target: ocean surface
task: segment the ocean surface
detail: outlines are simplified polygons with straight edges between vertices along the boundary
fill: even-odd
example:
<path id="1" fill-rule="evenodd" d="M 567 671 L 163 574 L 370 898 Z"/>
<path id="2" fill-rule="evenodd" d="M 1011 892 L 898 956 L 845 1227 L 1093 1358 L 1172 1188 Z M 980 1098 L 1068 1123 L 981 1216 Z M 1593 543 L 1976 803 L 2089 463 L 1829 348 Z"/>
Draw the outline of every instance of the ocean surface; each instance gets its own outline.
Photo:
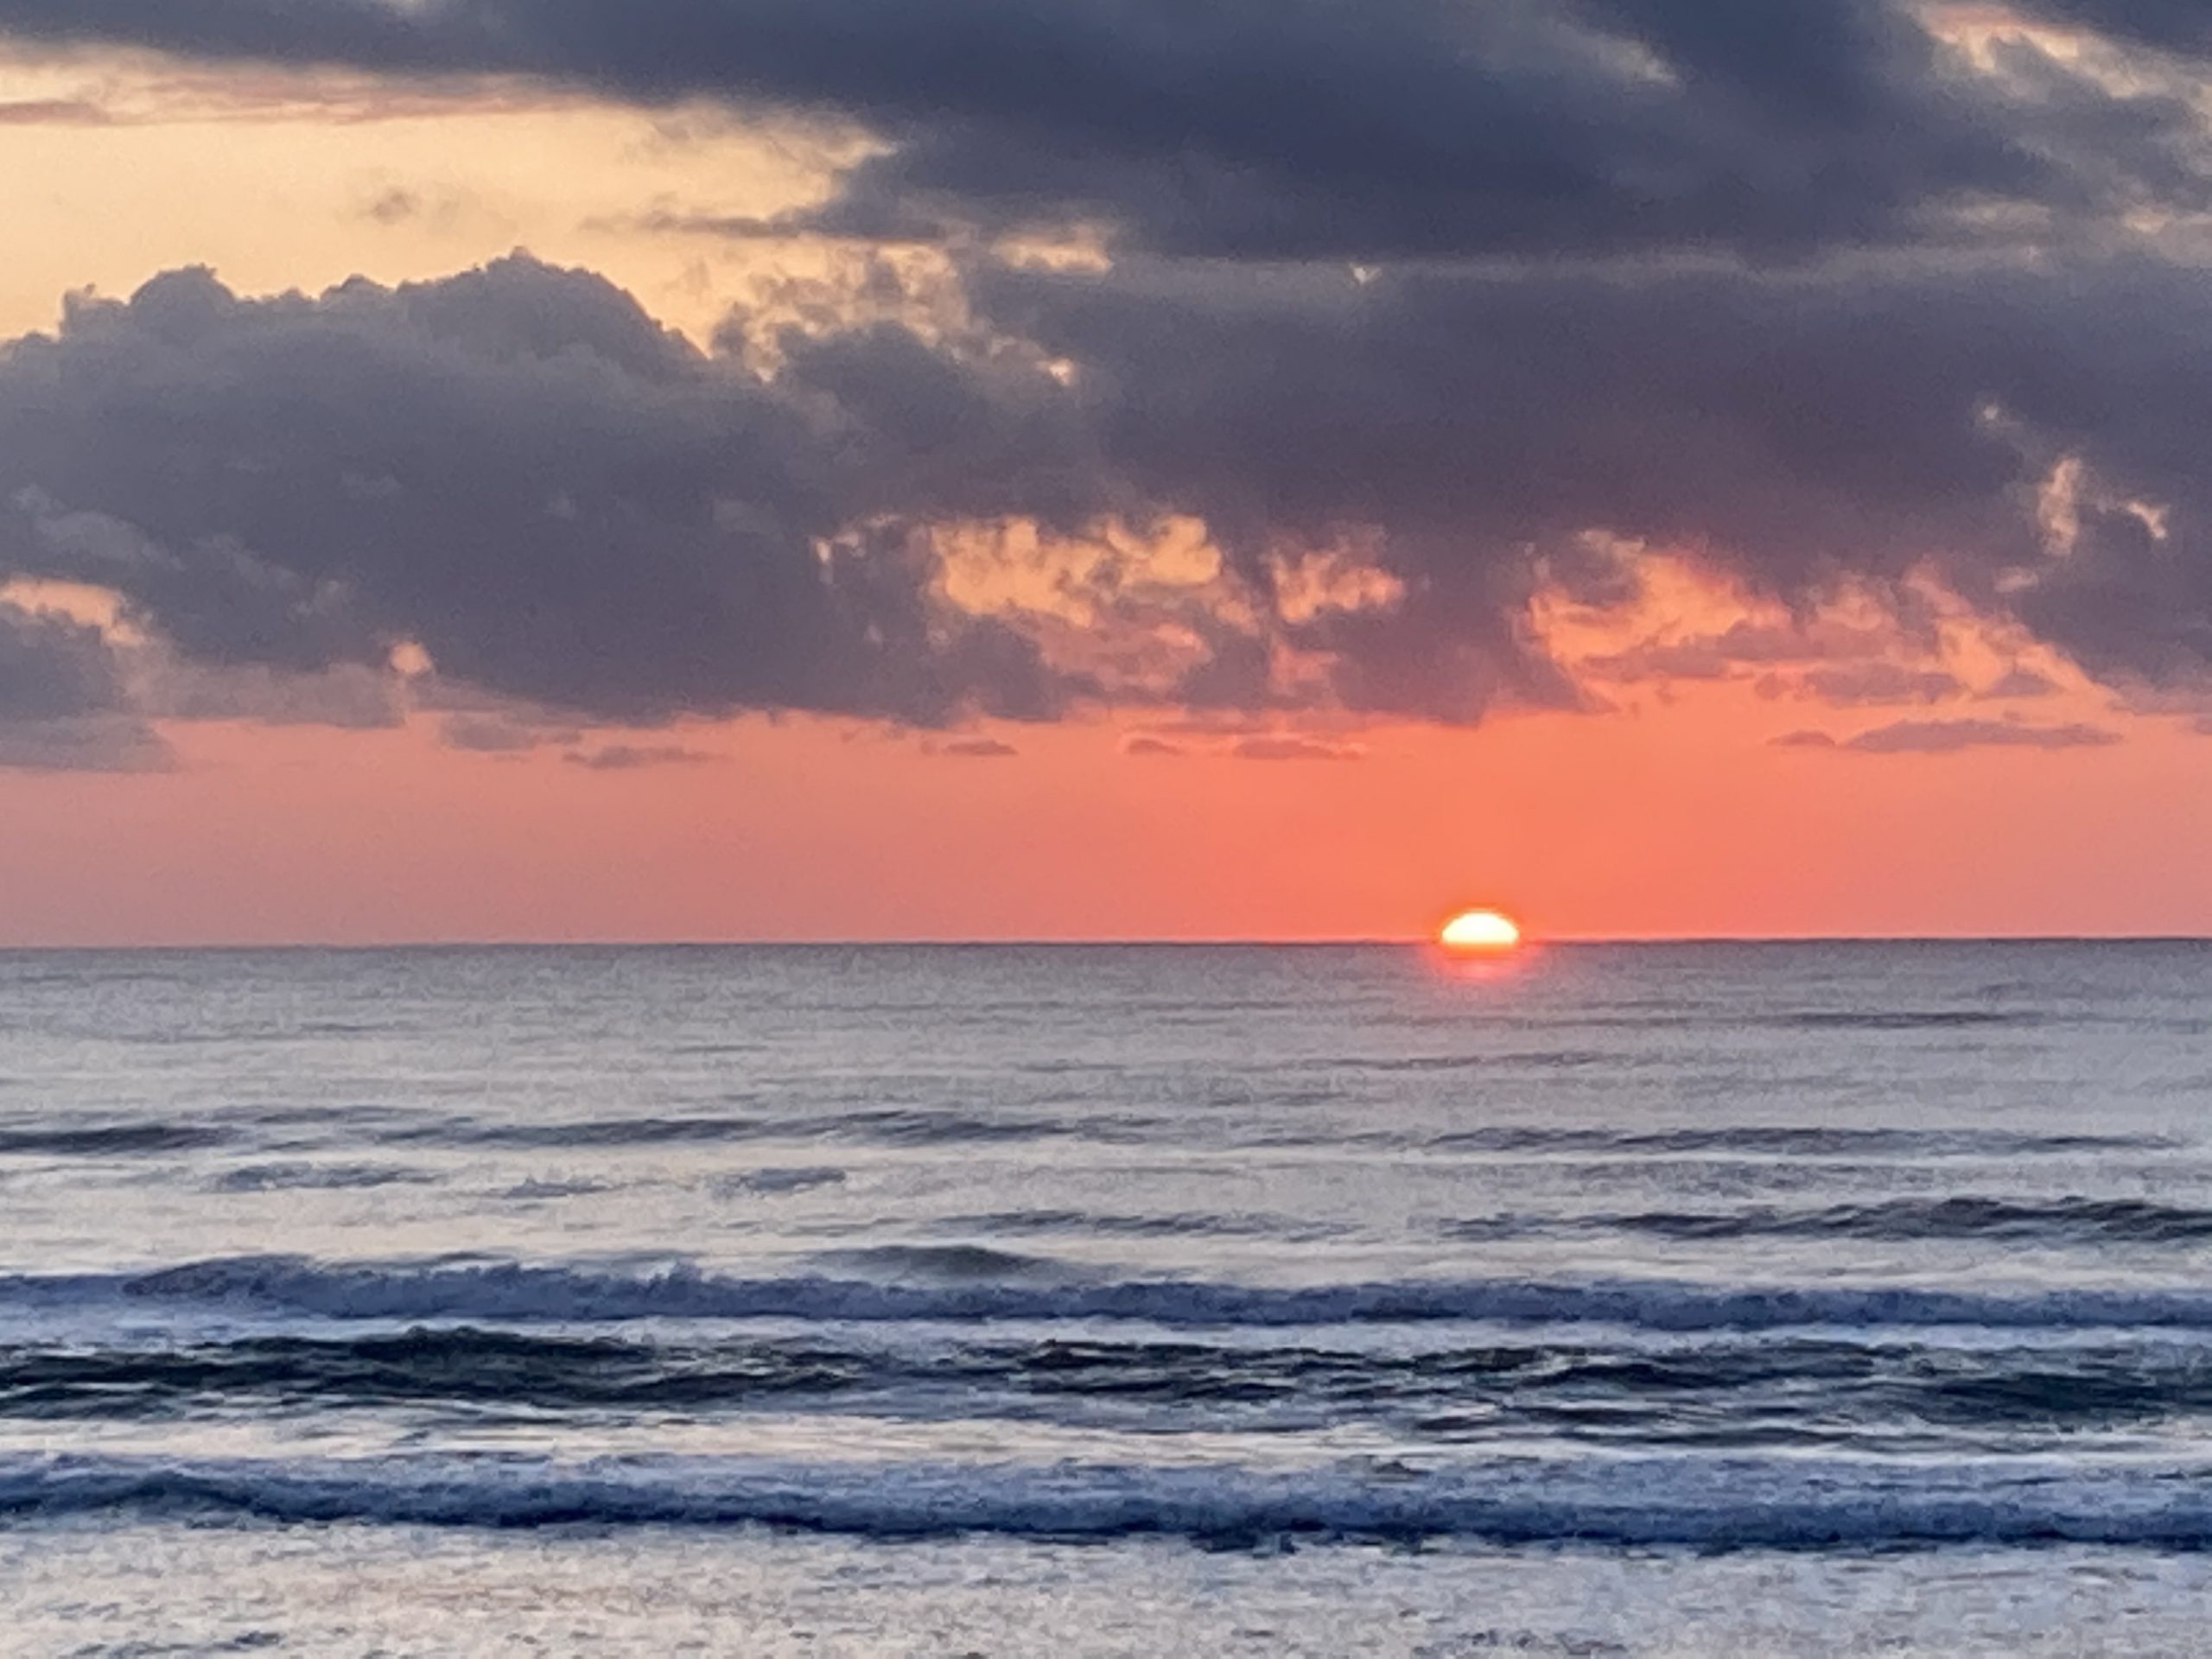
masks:
<path id="1" fill-rule="evenodd" d="M 2212 945 L 2039 943 L 1553 947 L 1463 966 L 1414 947 L 938 947 L 9 954 L 0 960 L 0 1653 L 50 1654 L 1582 1655 L 2174 1653 L 2203 1651 L 2212 1555 Z"/>

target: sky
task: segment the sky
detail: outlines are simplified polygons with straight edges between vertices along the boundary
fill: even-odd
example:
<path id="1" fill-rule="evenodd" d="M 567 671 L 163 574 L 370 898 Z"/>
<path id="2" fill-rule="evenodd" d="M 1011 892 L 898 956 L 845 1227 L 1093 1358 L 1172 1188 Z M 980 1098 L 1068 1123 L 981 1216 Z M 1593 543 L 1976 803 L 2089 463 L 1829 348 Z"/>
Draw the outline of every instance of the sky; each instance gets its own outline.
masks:
<path id="1" fill-rule="evenodd" d="M 1419 937 L 1461 905 L 1500 904 L 1548 938 L 2212 933 L 2212 11 L 2176 0 L 0 0 L 0 945 L 505 940 Z"/>

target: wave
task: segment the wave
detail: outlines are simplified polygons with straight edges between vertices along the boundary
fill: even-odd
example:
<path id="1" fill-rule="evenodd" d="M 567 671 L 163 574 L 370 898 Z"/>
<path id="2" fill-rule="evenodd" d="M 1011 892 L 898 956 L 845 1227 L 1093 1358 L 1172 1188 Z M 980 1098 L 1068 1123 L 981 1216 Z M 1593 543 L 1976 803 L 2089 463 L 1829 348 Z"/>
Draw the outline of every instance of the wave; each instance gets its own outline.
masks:
<path id="1" fill-rule="evenodd" d="M 232 1138 L 225 1130 L 205 1125 L 167 1122 L 142 1122 L 83 1127 L 0 1129 L 0 1155 L 37 1155 L 88 1158 L 143 1155 L 164 1152 L 196 1150 L 224 1144 Z"/>
<path id="2" fill-rule="evenodd" d="M 2119 1151 L 2172 1150 L 2180 1143 L 2169 1138 L 2136 1135 L 2061 1134 L 2044 1135 L 2005 1131 L 1747 1125 L 1652 1131 L 1498 1126 L 1437 1135 L 1419 1144 L 1430 1150 L 1509 1153 L 1583 1152 L 1599 1154 L 1730 1154 L 1811 1158 L 1866 1156 L 1999 1158 Z"/>
<path id="3" fill-rule="evenodd" d="M 1900 1342 L 1726 1339 L 1647 1349 L 1535 1340 L 1396 1352 L 1333 1345 L 1087 1336 L 895 1344 L 820 1335 L 698 1338 L 659 1330 L 633 1336 L 419 1325 L 404 1331 L 94 1346 L 79 1341 L 0 1348 L 0 1417 L 41 1421 L 107 1422 L 388 1408 L 534 1414 L 733 1413 L 762 1406 L 861 1410 L 876 1418 L 1030 1421 L 1125 1427 L 1137 1411 L 1147 1433 L 1384 1424 L 1411 1445 L 1464 1447 L 1544 1437 L 1618 1448 L 1926 1446 L 1930 1430 L 1972 1430 L 1981 1450 L 2047 1447 L 2060 1434 L 2152 1424 L 2212 1409 L 2212 1376 L 2202 1343 L 1946 1351 Z"/>
<path id="4" fill-rule="evenodd" d="M 1343 1236 L 1350 1229 L 1340 1224 L 1267 1214 L 1217 1214 L 1196 1212 L 1146 1215 L 1110 1214 L 1076 1209 L 1017 1211 L 948 1217 L 935 1224 L 947 1230 L 982 1232 L 1005 1236 L 1079 1235 L 1136 1238 L 1229 1237 L 1273 1237 L 1292 1242 L 1308 1242 Z"/>
<path id="5" fill-rule="evenodd" d="M 732 1116 L 700 1116 L 678 1118 L 641 1117 L 549 1123 L 416 1125 L 390 1133 L 381 1138 L 399 1143 L 426 1142 L 514 1149 L 577 1149 L 714 1143 L 758 1139 L 774 1134 L 773 1127 L 762 1119 Z"/>
<path id="6" fill-rule="evenodd" d="M 1908 1009 L 1904 1010 L 1810 1010 L 1767 1016 L 1767 1022 L 1794 1029 L 1878 1033 L 1954 1030 L 2034 1026 L 2044 1023 L 2049 1016 L 2041 1011 L 2010 1011 L 1983 1009 Z"/>
<path id="7" fill-rule="evenodd" d="M 942 1109 L 873 1108 L 789 1116 L 715 1115 L 674 1117 L 628 1117 L 539 1123 L 465 1122 L 412 1125 L 377 1137 L 392 1144 L 423 1143 L 518 1150 L 591 1149 L 739 1143 L 795 1140 L 845 1141 L 897 1147 L 1011 1144 L 1056 1139 L 1128 1145 L 1171 1124 L 1167 1121 L 1103 1114 L 1083 1118 L 991 1116 Z"/>
<path id="8" fill-rule="evenodd" d="M 1629 1051 L 1560 1048 L 1514 1051 L 1489 1053 L 1388 1057 L 1341 1057 L 1305 1063 L 1311 1069 L 1391 1074 L 1450 1073 L 1521 1067 L 1542 1071 L 1592 1067 L 1629 1068 L 1643 1063 L 1646 1058 Z"/>
<path id="9" fill-rule="evenodd" d="M 1893 1241 L 2005 1238 L 2025 1242 L 2186 1243 L 2212 1239 L 2212 1210 L 2131 1199 L 2070 1197 L 2043 1201 L 1958 1196 L 1936 1199 L 1904 1198 L 1797 1210 L 1760 1208 L 1709 1212 L 1654 1212 L 1590 1218 L 1588 1224 L 1687 1240 L 1729 1240 L 1763 1236 L 1849 1237 Z"/>
<path id="10" fill-rule="evenodd" d="M 748 1279 L 706 1274 L 686 1266 L 649 1275 L 512 1263 L 416 1266 L 327 1262 L 287 1255 L 213 1259 L 139 1273 L 0 1276 L 0 1302 L 60 1308 L 105 1303 L 142 1313 L 152 1306 L 222 1307 L 343 1320 L 474 1320 L 515 1324 L 675 1319 L 949 1322 L 1123 1320 L 1186 1327 L 1479 1321 L 1510 1324 L 1602 1324 L 1669 1332 L 1776 1330 L 1814 1326 L 1979 1326 L 1999 1329 L 2144 1327 L 2212 1330 L 2212 1290 L 2087 1288 L 1975 1292 L 1878 1285 L 1737 1287 L 1660 1279 L 1573 1281 L 1453 1279 L 1271 1287 L 1169 1278 L 1127 1281 L 1040 1280 L 1030 1266 L 1014 1281 L 985 1275 L 928 1282 L 814 1275 Z M 880 1256 L 872 1266 L 897 1273 L 899 1263 Z"/>
<path id="11" fill-rule="evenodd" d="M 300 1190 L 339 1190 L 368 1188 L 395 1185 L 434 1185 L 436 1178 L 427 1172 L 395 1166 L 358 1164 L 321 1165 L 302 1161 L 245 1165 L 227 1170 L 209 1180 L 211 1190 L 230 1192 Z"/>
<path id="12" fill-rule="evenodd" d="M 799 1192 L 821 1187 L 844 1185 L 849 1173 L 840 1167 L 823 1166 L 773 1166 L 711 1177 L 707 1189 L 716 1197 L 773 1196 Z"/>
<path id="13" fill-rule="evenodd" d="M 494 1409 L 690 1410 L 800 1393 L 829 1395 L 870 1379 L 896 1379 L 899 1369 L 877 1357 L 791 1342 L 688 1350 L 647 1343 L 470 1328 L 416 1329 L 335 1340 L 266 1337 L 189 1346 L 0 1350 L 0 1414 L 46 1421 L 111 1421 L 167 1417 L 222 1404 L 280 1409 L 404 1404 L 487 1407 Z"/>
<path id="14" fill-rule="evenodd" d="M 1065 1278 L 1071 1271 L 1067 1265 L 1046 1257 L 969 1244 L 890 1244 L 822 1253 L 817 1259 L 826 1263 L 887 1278 L 957 1283 L 967 1281 Z"/>
<path id="15" fill-rule="evenodd" d="M 572 1463 L 508 1454 L 419 1454 L 367 1460 L 168 1459 L 65 1455 L 0 1459 L 0 1514 L 20 1522 L 118 1512 L 257 1522 L 392 1524 L 502 1529 L 582 1526 L 766 1527 L 901 1541 L 979 1534 L 1096 1543 L 1160 1535 L 1231 1548 L 1286 1540 L 1403 1541 L 1449 1538 L 1509 1545 L 1798 1549 L 2091 1545 L 2196 1550 L 2212 1547 L 2212 1492 L 2192 1469 L 2100 1471 L 2044 1463 L 1993 1476 L 1985 1465 L 1897 1465 L 1870 1459 L 1634 1458 L 1575 1462 L 1506 1458 L 1429 1471 L 1392 1461 L 1278 1472 L 1219 1465 L 811 1463 L 715 1459 L 613 1458 Z"/>

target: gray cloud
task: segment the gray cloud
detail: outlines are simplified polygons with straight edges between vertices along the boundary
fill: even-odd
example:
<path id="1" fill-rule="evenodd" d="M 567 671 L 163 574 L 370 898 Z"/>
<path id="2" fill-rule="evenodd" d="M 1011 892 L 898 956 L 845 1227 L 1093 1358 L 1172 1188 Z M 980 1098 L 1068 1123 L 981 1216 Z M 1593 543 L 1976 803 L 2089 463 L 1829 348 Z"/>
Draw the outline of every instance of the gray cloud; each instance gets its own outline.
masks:
<path id="1" fill-rule="evenodd" d="M 550 729 L 505 714 L 455 714 L 442 720 L 440 729 L 441 741 L 446 747 L 469 753 L 500 755 L 524 753 L 550 743 L 574 743 L 581 735 L 573 729 Z"/>
<path id="2" fill-rule="evenodd" d="M 405 699 L 397 676 L 356 664 L 346 664 L 315 673 L 278 673 L 263 666 L 213 667 L 176 661 L 158 652 L 138 652 L 131 700 L 140 711 L 152 717 L 188 721 L 236 721 L 266 725 L 318 725 L 348 730 L 387 729 L 402 724 L 406 714 Z"/>
<path id="3" fill-rule="evenodd" d="M 515 258 L 441 283 L 390 290 L 357 281 L 318 299 L 242 300 L 194 270 L 159 277 L 127 302 L 73 301 L 63 331 L 0 346 L 0 572 L 101 584 L 187 663 L 296 673 L 382 667 L 399 642 L 418 642 L 448 680 L 510 698 L 626 722 L 762 708 L 846 713 L 936 725 L 973 709 L 1014 718 L 1049 716 L 1068 695 L 1024 639 L 996 622 L 951 613 L 933 598 L 933 557 L 898 515 L 948 511 L 999 469 L 1036 482 L 1039 473 L 977 435 L 972 411 L 989 412 L 990 373 L 931 356 L 903 334 L 826 341 L 784 383 L 706 356 L 654 325 L 625 294 L 597 278 Z"/>
<path id="4" fill-rule="evenodd" d="M 2193 209 L 2206 203 L 2201 124 L 2185 100 L 2157 86 L 2126 93 L 2018 37 L 1981 69 L 1931 35 L 1909 0 L 1224 0 L 1180 7 L 1148 0 L 660 0 L 646 29 L 618 0 L 0 0 L 0 31 L 31 41 L 113 42 L 221 60 L 344 66 L 410 78 L 514 73 L 653 105 L 696 97 L 836 117 L 862 124 L 887 143 L 807 225 L 872 237 L 1101 222 L 1131 248 L 1218 257 L 1373 258 L 1679 248 L 1790 259 L 1821 248 L 1983 239 L 2006 213 L 2036 221 L 2012 232 L 2047 237 L 2051 219 L 2108 220 L 2147 199 Z M 2152 46 L 2199 43 L 2206 31 L 2156 0 L 2050 0 L 2041 7 Z"/>
<path id="5" fill-rule="evenodd" d="M 788 708 L 945 727 L 976 712 L 1044 719 L 1104 688 L 1049 658 L 1034 630 L 946 605 L 932 526 L 1018 515 L 1070 536 L 1191 515 L 1208 525 L 1257 621 L 1097 582 L 1086 599 L 1109 621 L 1164 618 L 1198 647 L 1158 702 L 1475 721 L 1496 707 L 1594 707 L 1529 621 L 1541 596 L 1603 608 L 1634 595 L 1638 545 L 1689 556 L 1802 620 L 1845 588 L 1889 601 L 1904 633 L 1923 577 L 2123 689 L 2212 686 L 2212 494 L 2195 438 L 2212 420 L 2212 289 L 2122 224 L 2212 208 L 2212 147 L 2190 86 L 2212 31 L 2180 0 L 2028 0 L 2022 13 L 2103 31 L 2078 60 L 2012 35 L 1972 64 L 1902 0 L 1320 0 L 1171 7 L 1149 0 L 668 0 L 645 29 L 609 0 L 0 0 L 0 32 L 269 64 L 346 64 L 399 78 L 517 73 L 656 105 L 696 96 L 847 117 L 888 141 L 804 226 L 872 238 L 1098 222 L 1117 238 L 1112 271 L 1053 271 L 953 255 L 976 329 L 945 340 L 887 322 L 785 334 L 758 355 L 758 318 L 738 318 L 712 354 L 664 333 L 610 284 L 519 258 L 437 283 L 245 302 L 202 273 L 172 273 L 126 303 L 78 302 L 62 334 L 0 349 L 0 573 L 98 582 L 184 664 L 266 677 L 379 676 L 399 641 L 421 643 L 446 684 L 582 724 Z M 1587 666 L 1595 680 L 1719 677 L 1786 664 L 1788 687 L 1843 704 L 1958 696 L 1948 675 L 1808 646 L 1801 626 L 1643 646 Z M 1398 601 L 1306 611 L 1285 599 L 1287 553 L 1357 546 L 1403 594 Z M 1286 647 L 1319 663 L 1298 690 L 1276 683 Z M 2048 511 L 2062 461 L 2077 498 Z"/>
<path id="6" fill-rule="evenodd" d="M 696 766 L 715 763 L 722 758 L 709 752 L 672 745 L 642 746 L 614 744 L 588 752 L 572 752 L 564 757 L 568 763 L 594 771 L 623 772 L 658 767 Z"/>
<path id="7" fill-rule="evenodd" d="M 2121 741 L 2117 733 L 2083 723 L 2047 726 L 1974 719 L 1904 721 L 1863 732 L 1842 741 L 1819 731 L 1792 732 L 1773 741 L 1777 746 L 1816 748 L 1872 754 L 1940 754 L 1984 747 L 2018 747 L 2049 750 L 2108 747 Z"/>
<path id="8" fill-rule="evenodd" d="M 1976 693 L 1978 698 L 1990 701 L 2048 697 L 2061 690 L 2056 681 L 2037 671 L 2016 665 Z"/>
<path id="9" fill-rule="evenodd" d="M 0 769 L 16 771 L 132 773 L 166 771 L 175 765 L 175 755 L 157 733 L 143 721 L 127 715 L 22 722 L 0 721 Z"/>
<path id="10" fill-rule="evenodd" d="M 0 601 L 0 769 L 115 772 L 158 769 L 169 764 L 169 753 L 156 734 L 129 708 L 122 665 L 100 631 L 67 618 Z"/>
<path id="11" fill-rule="evenodd" d="M 1181 758 L 1188 753 L 1187 748 L 1161 738 L 1142 734 L 1135 734 L 1125 737 L 1122 745 L 1122 753 L 1127 756 L 1143 758 Z"/>
<path id="12" fill-rule="evenodd" d="M 116 712 L 124 705 L 119 668 L 104 636 L 98 629 L 51 612 L 36 612 L 0 601 L 0 721 L 35 721 L 76 719 Z"/>
<path id="13" fill-rule="evenodd" d="M 1069 535 L 1186 515 L 1206 523 L 1255 620 L 1146 598 L 1117 568 L 1090 595 L 1109 617 L 1171 624 L 1206 653 L 1155 698 L 1232 710 L 1336 709 L 1466 722 L 1498 706 L 1590 708 L 1592 701 L 1533 630 L 1531 605 L 1549 592 L 1603 608 L 1635 594 L 1634 546 L 1680 550 L 1802 620 L 1631 652 L 1596 671 L 1624 680 L 1802 662 L 1807 690 L 1840 703 L 1934 698 L 1959 690 L 1940 672 L 1866 659 L 1929 636 L 1911 584 L 1930 575 L 2005 626 L 2025 627 L 2114 685 L 2192 687 L 2212 676 L 2212 492 L 2190 435 L 2212 423 L 2212 295 L 2191 269 L 2141 258 L 1859 272 L 1395 273 L 1363 286 L 1337 274 L 1135 264 L 1101 274 L 969 264 L 966 295 L 989 332 L 936 343 L 887 322 L 781 338 L 773 375 L 681 342 L 602 280 L 515 258 L 440 283 L 248 302 L 191 271 L 160 278 L 128 302 L 76 302 L 60 334 L 0 346 L 0 574 L 98 583 L 184 665 L 247 670 L 375 724 L 394 646 L 419 642 L 447 686 L 578 723 L 644 724 L 748 709 L 808 709 L 941 727 L 975 713 L 1047 719 L 1102 685 L 1048 661 L 1022 620 L 971 616 L 943 600 L 931 525 L 1021 515 Z M 1338 544 L 1358 547 L 1402 597 L 1347 608 L 1300 608 L 1284 595 L 1284 558 Z M 1859 639 L 1813 626 L 1819 603 L 1844 587 L 1890 598 L 1895 626 Z M 1268 665 L 1280 646 L 1312 656 L 1319 679 L 1278 685 Z M 2062 459 L 2073 492 L 2062 545 L 2048 500 Z"/>
<path id="14" fill-rule="evenodd" d="M 1807 671 L 1799 683 L 1804 692 L 1822 701 L 1838 705 L 1930 702 L 1961 695 L 1964 688 L 1953 675 L 1940 670 L 1914 668 L 1886 662 L 1873 661 L 1826 666 Z"/>
<path id="15" fill-rule="evenodd" d="M 1357 746 L 1300 736 L 1286 734 L 1250 736 L 1238 741 L 1228 752 L 1235 759 L 1261 761 L 1354 761 L 1365 759 L 1364 751 Z"/>
<path id="16" fill-rule="evenodd" d="M 2212 673 L 2212 493 L 2192 435 L 2212 423 L 2212 294 L 2196 269 L 2148 258 L 1866 271 L 1399 273 L 1363 286 L 1320 272 L 1252 273 L 1137 264 L 1103 275 L 976 266 L 970 290 L 998 326 L 1075 365 L 1071 397 L 1123 490 L 1205 520 L 1257 584 L 1271 548 L 1362 533 L 1408 595 L 1397 609 L 1322 619 L 1287 631 L 1301 643 L 1344 654 L 1338 689 L 1348 704 L 1467 719 L 1496 696 L 1572 706 L 1552 665 L 1518 626 L 1529 595 L 1549 585 L 1604 604 L 1617 594 L 1589 537 L 1688 552 L 1758 594 L 1802 611 L 1845 584 L 1885 595 L 1914 627 L 1912 581 L 1930 574 L 1995 619 L 2022 625 L 2111 683 L 2188 683 Z M 2071 460 L 2078 496 L 2063 546 L 2045 518 L 2045 496 L 2061 460 Z"/>
<path id="17" fill-rule="evenodd" d="M 1006 759 L 1017 757 L 1019 751 L 1014 747 L 999 740 L 986 738 L 957 739 L 936 746 L 934 752 L 949 757 L 969 759 Z"/>
<path id="18" fill-rule="evenodd" d="M 0 99 L 0 126 L 104 126 L 114 124 L 114 115 L 104 106 L 90 100 L 69 99 Z"/>

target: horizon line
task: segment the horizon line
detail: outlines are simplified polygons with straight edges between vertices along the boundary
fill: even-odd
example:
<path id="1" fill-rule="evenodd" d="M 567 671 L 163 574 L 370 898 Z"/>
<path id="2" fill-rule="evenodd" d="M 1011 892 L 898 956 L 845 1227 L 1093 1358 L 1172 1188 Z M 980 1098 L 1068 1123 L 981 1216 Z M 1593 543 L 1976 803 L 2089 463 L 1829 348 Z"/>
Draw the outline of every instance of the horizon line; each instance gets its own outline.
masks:
<path id="1" fill-rule="evenodd" d="M 959 936 L 683 938 L 435 938 L 350 941 L 318 939 L 0 943 L 0 955 L 184 952 L 360 952 L 547 950 L 978 949 L 1266 949 L 1429 948 L 1437 944 L 1433 934 L 1274 937 L 1238 936 Z M 2145 944 L 2212 944 L 2212 932 L 2112 932 L 2088 933 L 1637 934 L 1529 935 L 1517 949 L 1716 945 Z"/>

